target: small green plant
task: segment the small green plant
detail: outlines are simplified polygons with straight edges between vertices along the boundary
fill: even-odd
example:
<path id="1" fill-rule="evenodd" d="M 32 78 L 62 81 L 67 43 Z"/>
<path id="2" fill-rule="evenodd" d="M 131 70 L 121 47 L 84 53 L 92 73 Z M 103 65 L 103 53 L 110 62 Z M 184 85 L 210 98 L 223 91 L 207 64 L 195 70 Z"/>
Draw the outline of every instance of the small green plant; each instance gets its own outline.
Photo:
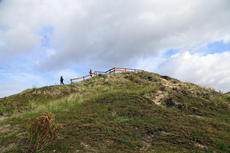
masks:
<path id="1" fill-rule="evenodd" d="M 227 100 L 230 100 L 230 96 L 229 97 L 228 95 Z"/>
<path id="2" fill-rule="evenodd" d="M 4 113 L 4 109 L 2 108 L 0 108 L 0 115 L 3 115 Z"/>
<path id="3" fill-rule="evenodd" d="M 1 138 L 1 142 L 3 143 L 5 139 L 3 135 Z"/>
<path id="4" fill-rule="evenodd" d="M 105 92 L 109 91 L 109 87 L 104 87 L 103 91 Z"/>
<path id="5" fill-rule="evenodd" d="M 213 148 L 209 148 L 209 152 L 212 153 L 216 152 L 215 151 Z"/>
<path id="6" fill-rule="evenodd" d="M 218 148 L 219 148 L 223 151 L 227 151 L 227 146 L 224 142 L 218 141 L 217 140 L 216 144 Z"/>
<path id="7" fill-rule="evenodd" d="M 61 124 L 55 122 L 55 116 L 54 114 L 50 112 L 46 112 L 46 113 L 41 114 L 41 116 L 37 117 L 34 121 L 30 119 L 29 118 L 30 123 L 28 127 L 29 137 L 29 150 L 32 152 L 36 152 L 44 150 L 51 142 L 57 138 L 57 134 L 60 128 L 61 128 Z"/>
<path id="8" fill-rule="evenodd" d="M 9 150 L 3 152 L 6 153 L 19 153 L 23 151 L 20 149 L 12 148 Z"/>

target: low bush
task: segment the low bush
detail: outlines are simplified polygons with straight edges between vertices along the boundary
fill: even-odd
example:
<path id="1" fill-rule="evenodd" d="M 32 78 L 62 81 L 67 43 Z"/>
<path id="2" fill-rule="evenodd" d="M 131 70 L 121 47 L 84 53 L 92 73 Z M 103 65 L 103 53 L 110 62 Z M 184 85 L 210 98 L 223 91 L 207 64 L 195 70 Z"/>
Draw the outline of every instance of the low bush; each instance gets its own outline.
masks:
<path id="1" fill-rule="evenodd" d="M 28 127 L 29 137 L 29 146 L 28 148 L 30 152 L 36 152 L 44 150 L 47 146 L 57 138 L 57 134 L 60 128 L 61 128 L 61 124 L 55 122 L 55 116 L 54 114 L 50 112 L 47 112 L 42 114 L 34 120 L 29 119 L 30 123 Z"/>

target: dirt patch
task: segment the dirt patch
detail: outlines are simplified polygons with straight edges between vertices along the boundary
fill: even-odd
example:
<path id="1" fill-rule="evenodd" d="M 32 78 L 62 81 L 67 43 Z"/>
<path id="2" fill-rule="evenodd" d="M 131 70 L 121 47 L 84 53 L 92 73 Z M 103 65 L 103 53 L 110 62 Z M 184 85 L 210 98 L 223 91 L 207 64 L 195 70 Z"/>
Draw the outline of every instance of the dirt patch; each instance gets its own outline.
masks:
<path id="1" fill-rule="evenodd" d="M 188 116 L 200 119 L 204 120 L 207 119 L 201 116 L 194 115 L 190 115 Z"/>
<path id="2" fill-rule="evenodd" d="M 150 150 L 152 146 L 151 142 L 142 141 L 142 148 L 140 148 L 140 151 L 146 151 Z"/>
<path id="3" fill-rule="evenodd" d="M 208 147 L 200 144 L 198 143 L 194 143 L 194 146 L 197 148 L 204 150 L 208 150 Z"/>
<path id="4" fill-rule="evenodd" d="M 26 134 L 29 132 L 21 132 L 23 133 L 19 133 L 15 136 L 18 137 L 20 139 L 22 139 L 26 137 Z"/>
<path id="5" fill-rule="evenodd" d="M 158 93 L 156 95 L 154 100 L 152 101 L 157 105 L 161 105 L 162 100 L 164 97 L 164 95 L 162 91 L 158 91 Z"/>
<path id="6" fill-rule="evenodd" d="M 1 125 L 0 128 L 0 133 L 5 133 L 9 131 L 10 129 L 10 124 L 6 124 L 8 125 Z"/>
<path id="7" fill-rule="evenodd" d="M 149 99 L 157 105 L 160 106 L 164 100 L 165 98 L 168 94 L 167 92 L 159 90 L 160 91 L 154 92 L 145 93 L 144 96 L 145 97 Z"/>
<path id="8" fill-rule="evenodd" d="M 0 152 L 4 152 L 13 148 L 16 148 L 18 146 L 14 143 L 9 144 L 6 148 L 5 146 L 0 147 Z"/>
<path id="9" fill-rule="evenodd" d="M 85 148 L 89 148 L 89 145 L 85 143 L 81 142 L 81 145 L 85 147 Z"/>
<path id="10" fill-rule="evenodd" d="M 8 119 L 7 117 L 0 116 L 0 122 L 4 121 Z"/>
<path id="11" fill-rule="evenodd" d="M 18 127 L 21 125 L 14 125 L 12 128 L 10 124 L 5 124 L 7 125 L 1 125 L 0 128 L 0 134 L 6 133 L 4 134 L 7 136 L 9 136 L 13 134 L 17 133 L 20 128 Z"/>

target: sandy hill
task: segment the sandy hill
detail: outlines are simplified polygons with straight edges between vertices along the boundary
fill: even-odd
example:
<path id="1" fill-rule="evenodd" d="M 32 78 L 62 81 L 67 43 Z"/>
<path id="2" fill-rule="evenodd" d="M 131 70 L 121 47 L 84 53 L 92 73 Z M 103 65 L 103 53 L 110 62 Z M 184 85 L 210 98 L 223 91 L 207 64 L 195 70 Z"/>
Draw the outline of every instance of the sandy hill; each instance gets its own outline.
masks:
<path id="1" fill-rule="evenodd" d="M 19 152 L 28 152 L 29 136 L 28 130 L 29 119 L 34 120 L 44 112 L 52 112 L 55 116 L 55 121 L 63 125 L 58 134 L 57 140 L 48 145 L 42 152 L 73 152 L 71 153 L 83 152 L 153 152 L 230 152 L 230 93 L 224 94 L 220 93 L 209 87 L 205 87 L 189 82 L 182 82 L 176 79 L 149 72 L 124 72 L 126 73 L 107 74 L 90 78 L 84 81 L 76 82 L 66 85 L 47 86 L 39 88 L 28 89 L 18 94 L 0 99 L 0 152 L 10 153 Z"/>

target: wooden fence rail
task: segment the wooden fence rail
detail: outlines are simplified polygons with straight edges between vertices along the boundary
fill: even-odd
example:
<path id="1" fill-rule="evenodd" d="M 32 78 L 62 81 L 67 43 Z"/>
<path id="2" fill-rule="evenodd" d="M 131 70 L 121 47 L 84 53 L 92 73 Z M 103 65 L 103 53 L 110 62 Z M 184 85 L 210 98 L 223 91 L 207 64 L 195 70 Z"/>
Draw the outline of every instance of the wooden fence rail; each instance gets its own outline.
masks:
<path id="1" fill-rule="evenodd" d="M 105 71 L 96 71 L 93 73 L 82 77 L 71 79 L 70 78 L 71 84 L 73 80 L 76 80 L 84 78 L 82 79 L 85 80 L 85 78 L 89 77 L 90 76 L 94 76 L 92 75 L 96 76 L 100 74 L 110 73 L 123 72 L 132 71 L 136 72 L 141 71 L 145 71 L 143 70 L 136 69 L 124 68 L 118 68 L 116 67 L 112 68 L 104 72 Z"/>
<path id="2" fill-rule="evenodd" d="M 70 78 L 71 84 L 73 80 L 76 80 L 84 78 L 83 79 L 84 81 L 86 77 L 87 79 L 87 77 L 95 75 L 95 73 L 94 73 L 81 77 L 72 79 L 71 80 Z"/>

